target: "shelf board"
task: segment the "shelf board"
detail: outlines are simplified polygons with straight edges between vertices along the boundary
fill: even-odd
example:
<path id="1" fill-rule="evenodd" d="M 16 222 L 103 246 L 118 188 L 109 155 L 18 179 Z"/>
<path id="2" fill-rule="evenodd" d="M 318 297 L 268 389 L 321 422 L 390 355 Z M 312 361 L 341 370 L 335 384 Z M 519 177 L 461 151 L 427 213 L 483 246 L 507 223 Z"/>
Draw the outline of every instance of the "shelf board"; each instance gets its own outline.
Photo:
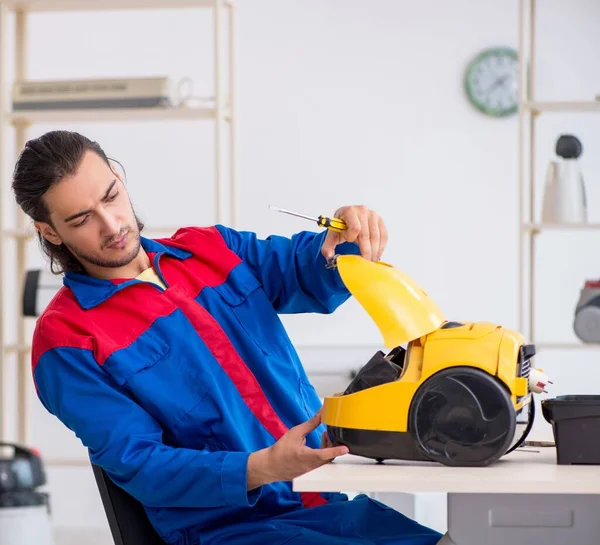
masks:
<path id="1" fill-rule="evenodd" d="M 600 350 L 600 343 L 583 343 L 574 341 L 574 342 L 553 343 L 547 342 L 539 342 L 534 343 L 537 349 L 542 350 Z"/>
<path id="2" fill-rule="evenodd" d="M 158 227 L 146 226 L 142 232 L 142 236 L 153 236 L 165 233 L 170 234 L 165 236 L 169 236 L 183 226 L 181 225 L 177 226 L 156 226 Z M 22 230 L 16 229 L 5 229 L 3 233 L 5 237 L 17 239 L 29 239 L 34 237 L 36 231 L 32 229 L 26 229 Z"/>
<path id="3" fill-rule="evenodd" d="M 30 12 L 86 11 L 105 11 L 118 10 L 172 8 L 213 8 L 217 4 L 216 0 L 7 0 L 3 2 L 9 10 L 22 10 Z M 229 0 L 222 3 L 224 5 L 232 5 L 232 2 Z"/>
<path id="4" fill-rule="evenodd" d="M 600 112 L 600 100 L 595 101 L 559 101 L 537 102 L 528 102 L 524 103 L 525 109 L 530 111 L 539 113 L 548 112 Z"/>
<path id="5" fill-rule="evenodd" d="M 28 239 L 34 237 L 34 230 L 6 229 L 3 232 L 4 236 L 11 238 L 20 239 Z"/>
<path id="6" fill-rule="evenodd" d="M 571 231 L 575 230 L 580 231 L 589 231 L 600 230 L 600 223 L 537 223 L 531 224 L 527 223 L 522 225 L 523 231 Z"/>
<path id="7" fill-rule="evenodd" d="M 98 122 L 158 121 L 216 119 L 216 110 L 212 108 L 173 107 L 171 108 L 134 108 L 92 109 L 54 110 L 28 111 L 12 112 L 8 114 L 9 121 L 14 125 L 41 123 Z"/>
<path id="8" fill-rule="evenodd" d="M 64 468 L 68 468 L 85 467 L 90 466 L 90 460 L 85 458 L 81 459 L 75 458 L 46 458 L 42 456 L 42 461 L 45 467 Z"/>
<path id="9" fill-rule="evenodd" d="M 2 348 L 5 354 L 21 353 L 28 353 L 31 351 L 32 347 L 30 344 L 24 345 L 9 344 L 11 345 L 6 345 Z"/>

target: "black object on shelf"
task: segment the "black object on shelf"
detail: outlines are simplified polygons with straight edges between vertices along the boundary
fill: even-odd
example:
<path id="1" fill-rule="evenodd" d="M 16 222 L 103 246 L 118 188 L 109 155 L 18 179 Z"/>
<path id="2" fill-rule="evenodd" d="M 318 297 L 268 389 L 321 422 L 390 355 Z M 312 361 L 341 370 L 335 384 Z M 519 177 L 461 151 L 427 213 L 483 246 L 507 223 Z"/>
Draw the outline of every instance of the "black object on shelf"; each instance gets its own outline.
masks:
<path id="1" fill-rule="evenodd" d="M 561 465 L 578 464 L 600 465 L 600 395 L 565 395 L 541 401 L 541 405 L 543 417 L 552 425 L 557 455 L 557 463 Z"/>
<path id="2" fill-rule="evenodd" d="M 583 151 L 583 147 L 581 141 L 576 136 L 569 134 L 563 134 L 557 139 L 555 150 L 557 155 L 565 159 L 575 159 L 580 157 Z"/>

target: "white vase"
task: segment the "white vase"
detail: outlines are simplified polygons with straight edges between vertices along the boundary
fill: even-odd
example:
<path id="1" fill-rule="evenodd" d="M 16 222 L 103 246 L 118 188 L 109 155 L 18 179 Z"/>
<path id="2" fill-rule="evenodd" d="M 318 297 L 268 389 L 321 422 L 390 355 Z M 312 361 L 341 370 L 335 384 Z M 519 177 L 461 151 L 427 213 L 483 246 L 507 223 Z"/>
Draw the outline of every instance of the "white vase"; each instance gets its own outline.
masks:
<path id="1" fill-rule="evenodd" d="M 542 222 L 547 223 L 586 223 L 588 219 L 587 201 L 584 181 L 579 160 L 578 159 L 581 153 L 581 144 L 574 136 L 562 135 L 557 142 L 557 153 L 561 159 L 551 161 L 547 167 L 542 210 Z"/>

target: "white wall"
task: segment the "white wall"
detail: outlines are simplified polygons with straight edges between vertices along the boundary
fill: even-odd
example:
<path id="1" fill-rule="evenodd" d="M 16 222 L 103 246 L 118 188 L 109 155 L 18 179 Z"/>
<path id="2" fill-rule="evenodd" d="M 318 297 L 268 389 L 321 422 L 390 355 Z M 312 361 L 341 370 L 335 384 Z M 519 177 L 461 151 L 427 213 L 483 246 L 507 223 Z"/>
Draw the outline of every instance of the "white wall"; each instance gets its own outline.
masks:
<path id="1" fill-rule="evenodd" d="M 517 44 L 517 1 L 433 0 L 418 2 L 386 0 L 241 0 L 238 4 L 238 74 L 240 227 L 266 235 L 313 227 L 308 223 L 266 211 L 269 203 L 313 214 L 330 213 L 343 204 L 366 203 L 384 216 L 391 236 L 385 259 L 409 272 L 426 288 L 451 319 L 494 320 L 511 327 L 517 327 L 517 118 L 495 120 L 480 115 L 466 101 L 462 86 L 463 71 L 472 57 L 487 46 Z M 30 78 L 64 78 L 160 74 L 194 78 L 196 95 L 211 93 L 211 15 L 191 10 L 109 14 L 37 15 L 31 19 Z M 95 138 L 126 167 L 133 200 L 148 224 L 213 223 L 211 124 L 183 123 L 161 125 L 65 125 Z M 539 2 L 537 94 L 540 100 L 591 99 L 600 92 L 600 72 L 597 66 L 599 3 L 593 0 Z M 598 233 L 543 234 L 538 250 L 539 294 L 537 340 L 574 340 L 571 328 L 572 313 L 583 278 L 600 276 L 600 255 L 596 250 Z M 333 316 L 286 316 L 292 338 L 307 356 L 306 365 L 312 369 L 334 358 L 338 369 L 361 364 L 381 343 L 375 325 L 352 301 Z M 538 119 L 538 188 L 558 134 L 571 131 L 582 139 L 591 221 L 600 221 L 600 155 L 597 140 L 600 118 L 591 114 L 547 114 Z M 57 525 L 105 525 L 90 473 L 83 469 L 49 469 Z M 552 374 L 555 384 L 552 394 L 594 392 L 600 373 L 595 366 L 597 351 L 540 352 L 537 363 Z M 47 456 L 82 456 L 78 443 L 35 404 L 35 440 Z M 34 126 L 31 137 L 56 127 Z"/>

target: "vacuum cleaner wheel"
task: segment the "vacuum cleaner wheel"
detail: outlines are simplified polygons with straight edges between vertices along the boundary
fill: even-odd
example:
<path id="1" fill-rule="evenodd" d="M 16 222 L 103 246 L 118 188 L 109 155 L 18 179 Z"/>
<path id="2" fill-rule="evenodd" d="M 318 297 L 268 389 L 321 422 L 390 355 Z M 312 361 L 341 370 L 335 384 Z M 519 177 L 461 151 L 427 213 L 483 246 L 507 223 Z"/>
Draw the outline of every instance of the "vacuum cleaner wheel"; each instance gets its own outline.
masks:
<path id="1" fill-rule="evenodd" d="M 409 417 L 409 429 L 418 449 L 429 459 L 451 466 L 486 466 L 496 461 L 507 452 L 515 435 L 516 421 L 515 411 L 508 391 L 496 378 L 479 369 L 466 367 L 458 367 L 443 370 L 426 380 L 416 393 L 412 401 Z"/>
<path id="2" fill-rule="evenodd" d="M 583 343 L 596 343 L 600 341 L 600 307 L 595 304 L 589 304 L 578 310 L 575 315 L 573 327 L 576 335 Z"/>

